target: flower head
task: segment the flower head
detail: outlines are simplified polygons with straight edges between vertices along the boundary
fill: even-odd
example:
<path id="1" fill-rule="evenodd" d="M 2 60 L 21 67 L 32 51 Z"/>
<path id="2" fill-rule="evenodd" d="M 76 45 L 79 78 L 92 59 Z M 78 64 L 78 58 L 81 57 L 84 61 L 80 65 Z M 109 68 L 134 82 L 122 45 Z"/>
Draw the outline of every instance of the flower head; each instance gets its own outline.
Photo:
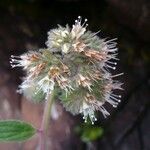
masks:
<path id="1" fill-rule="evenodd" d="M 11 61 L 12 67 L 22 67 L 26 72 L 26 76 L 23 81 L 19 88 L 19 92 L 24 94 L 25 96 L 32 95 L 30 98 L 35 98 L 36 100 L 38 96 L 41 96 L 37 99 L 43 101 L 44 96 L 46 100 L 48 94 L 54 90 L 59 93 L 58 96 L 65 108 L 74 115 L 82 113 L 86 123 L 90 119 L 93 125 L 97 119 L 95 113 L 97 111 L 101 111 L 104 117 L 110 115 L 108 111 L 103 107 L 106 102 L 110 104 L 115 108 L 119 104 L 121 96 L 114 93 L 114 90 L 122 90 L 121 85 L 123 84 L 113 79 L 122 74 L 112 75 L 110 69 L 115 70 L 116 68 L 118 58 L 117 57 L 116 39 L 109 40 L 103 39 L 97 36 L 98 32 L 97 33 L 93 33 L 87 30 L 86 18 L 82 24 L 82 19 L 80 15 L 71 29 L 69 26 L 63 27 L 59 25 L 58 28 L 50 30 L 48 33 L 48 39 L 46 43 L 47 47 L 46 49 L 39 49 L 41 50 L 26 53 L 20 56 L 12 56 Z"/>

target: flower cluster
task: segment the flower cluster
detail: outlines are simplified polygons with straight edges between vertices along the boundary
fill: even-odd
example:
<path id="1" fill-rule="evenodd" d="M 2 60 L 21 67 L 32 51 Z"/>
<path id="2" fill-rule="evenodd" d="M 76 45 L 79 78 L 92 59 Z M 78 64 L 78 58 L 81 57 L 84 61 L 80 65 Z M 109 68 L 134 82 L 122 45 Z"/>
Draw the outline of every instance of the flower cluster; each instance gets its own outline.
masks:
<path id="1" fill-rule="evenodd" d="M 69 26 L 63 27 L 59 25 L 58 28 L 50 30 L 48 33 L 48 41 L 46 42 L 47 48 L 36 51 L 30 51 L 20 56 L 11 56 L 11 63 L 12 67 L 22 67 L 26 72 L 26 76 L 24 80 L 20 86 L 18 91 L 36 102 L 46 99 L 48 94 L 54 90 L 61 101 L 65 108 L 73 114 L 77 114 L 81 113 L 86 122 L 89 118 L 93 124 L 97 119 L 95 116 L 95 111 L 101 111 L 105 118 L 110 114 L 104 107 L 105 102 L 110 103 L 113 107 L 117 107 L 117 106 L 120 101 L 121 96 L 114 94 L 113 90 L 122 89 L 121 87 L 122 83 L 113 79 L 122 74 L 114 75 L 110 74 L 110 69 L 115 70 L 116 66 L 117 56 L 117 51 L 115 39 L 109 40 L 99 38 L 97 34 L 87 30 L 87 18 L 82 23 L 82 19 L 80 15 L 71 29 Z"/>

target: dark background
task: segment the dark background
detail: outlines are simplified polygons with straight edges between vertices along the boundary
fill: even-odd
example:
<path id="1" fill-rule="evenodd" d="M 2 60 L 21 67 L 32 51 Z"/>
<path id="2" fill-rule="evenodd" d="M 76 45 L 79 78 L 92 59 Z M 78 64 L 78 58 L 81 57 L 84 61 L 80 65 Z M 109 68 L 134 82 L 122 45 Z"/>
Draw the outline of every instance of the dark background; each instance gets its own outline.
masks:
<path id="1" fill-rule="evenodd" d="M 26 100 L 23 96 L 16 94 L 16 90 L 19 83 L 21 83 L 21 77 L 23 77 L 23 73 L 21 69 L 11 69 L 9 62 L 10 55 L 18 55 L 29 50 L 35 50 L 45 46 L 45 42 L 47 39 L 47 31 L 57 26 L 57 24 L 65 25 L 67 22 L 69 25 L 73 25 L 75 19 L 80 15 L 84 18 L 88 18 L 89 29 L 95 32 L 101 30 L 100 35 L 101 37 L 118 38 L 119 58 L 118 68 L 115 73 L 125 72 L 123 76 L 118 78 L 124 83 L 123 88 L 125 89 L 121 93 L 123 97 L 121 103 L 118 108 L 114 110 L 108 106 L 105 106 L 113 113 L 108 119 L 104 119 L 99 113 L 99 120 L 94 127 L 90 126 L 80 133 L 76 132 L 76 129 L 82 130 L 86 125 L 82 124 L 83 121 L 80 116 L 74 117 L 64 110 L 57 101 L 54 110 L 53 108 L 51 123 L 49 130 L 49 135 L 48 144 L 50 150 L 134 150 L 150 150 L 150 108 L 150 51 L 150 0 L 75 0 L 0 0 L 0 119 L 7 119 L 9 118 L 25 120 L 32 123 L 37 127 L 40 125 L 42 110 L 43 109 L 42 104 L 33 104 Z M 35 150 L 37 145 L 37 137 L 32 138 L 34 139 L 21 143 L 0 143 L 0 150 Z M 101 130 L 103 130 L 103 134 L 99 136 L 93 131 L 96 126 Z M 86 137 L 88 141 L 84 142 Z M 88 132 L 92 129 L 92 133 Z"/>

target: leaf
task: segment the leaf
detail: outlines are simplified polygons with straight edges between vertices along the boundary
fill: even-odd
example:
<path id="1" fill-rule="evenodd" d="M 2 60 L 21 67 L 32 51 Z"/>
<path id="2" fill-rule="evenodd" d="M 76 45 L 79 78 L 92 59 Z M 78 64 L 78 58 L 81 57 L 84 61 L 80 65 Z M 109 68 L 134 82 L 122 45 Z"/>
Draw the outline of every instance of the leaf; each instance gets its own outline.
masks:
<path id="1" fill-rule="evenodd" d="M 81 137 L 82 141 L 87 142 L 96 140 L 102 136 L 103 134 L 103 129 L 99 127 L 90 127 L 92 128 L 88 128 L 84 129 L 84 130 Z"/>
<path id="2" fill-rule="evenodd" d="M 0 121 L 0 141 L 21 141 L 26 140 L 33 136 L 36 132 L 36 129 L 31 125 L 25 122 L 14 120 L 2 120 L 4 121 Z"/>
<path id="3" fill-rule="evenodd" d="M 83 124 L 79 126 L 78 125 L 75 129 L 75 132 L 80 135 L 81 140 L 84 142 L 90 142 L 96 140 L 97 140 L 97 139 L 102 137 L 104 132 L 103 128 L 89 124 Z"/>

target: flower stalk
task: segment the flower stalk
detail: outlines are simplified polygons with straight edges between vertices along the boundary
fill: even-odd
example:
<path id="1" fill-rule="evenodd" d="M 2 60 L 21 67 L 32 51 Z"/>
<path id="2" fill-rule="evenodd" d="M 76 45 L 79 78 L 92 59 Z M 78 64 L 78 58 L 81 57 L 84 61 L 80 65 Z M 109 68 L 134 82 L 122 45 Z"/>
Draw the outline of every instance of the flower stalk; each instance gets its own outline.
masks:
<path id="1" fill-rule="evenodd" d="M 50 121 L 51 111 L 52 105 L 54 100 L 53 96 L 53 94 L 54 96 L 53 91 L 47 95 L 47 100 L 46 98 L 45 105 L 43 115 L 41 126 L 39 133 L 39 142 L 40 140 L 39 144 L 39 148 L 40 146 L 39 150 L 46 150 L 46 145 L 47 133 Z"/>

